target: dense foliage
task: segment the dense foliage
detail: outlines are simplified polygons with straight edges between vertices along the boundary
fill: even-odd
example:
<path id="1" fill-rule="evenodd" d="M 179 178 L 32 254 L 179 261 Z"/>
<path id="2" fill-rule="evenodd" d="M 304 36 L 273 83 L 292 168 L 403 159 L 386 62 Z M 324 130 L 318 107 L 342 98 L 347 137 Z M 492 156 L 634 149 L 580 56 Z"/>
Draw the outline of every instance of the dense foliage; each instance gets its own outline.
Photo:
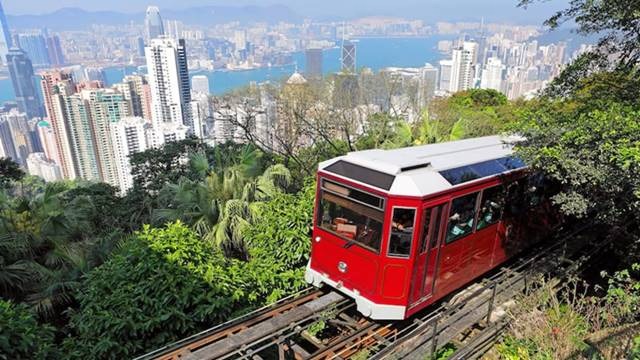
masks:
<path id="1" fill-rule="evenodd" d="M 67 352 L 81 358 L 129 358 L 144 351 L 158 347 L 198 331 L 203 327 L 226 319 L 235 311 L 243 309 L 258 297 L 252 290 L 250 274 L 243 270 L 239 262 L 226 259 L 221 252 L 210 244 L 202 241 L 182 223 L 175 223 L 164 229 L 153 229 L 148 226 L 127 242 L 110 260 L 87 276 L 85 289 L 79 294 L 80 310 L 72 316 L 70 325 L 73 337 L 65 343 Z"/>
<path id="2" fill-rule="evenodd" d="M 16 305 L 11 302 L 0 299 L 0 359 L 57 359 L 60 355 L 54 342 L 54 328 L 48 325 L 40 325 L 34 315 L 30 311 L 27 306 L 20 304 Z"/>
<path id="3" fill-rule="evenodd" d="M 21 180 L 25 174 L 23 170 L 14 162 L 10 159 L 6 158 L 0 158 L 0 189 L 8 186 L 11 182 Z"/>
<path id="4" fill-rule="evenodd" d="M 250 257 L 247 262 L 225 257 L 220 248 L 209 242 L 203 241 L 191 230 L 180 222 L 169 225 L 164 229 L 146 227 L 128 242 L 105 264 L 88 275 L 85 280 L 85 290 L 79 295 L 80 309 L 71 319 L 72 337 L 65 342 L 65 350 L 79 358 L 112 358 L 129 357 L 155 348 L 213 325 L 249 309 L 272 302 L 303 287 L 303 270 L 308 258 L 310 221 L 313 211 L 314 186 L 311 182 L 300 196 L 280 194 L 262 205 L 264 214 L 246 235 Z"/>

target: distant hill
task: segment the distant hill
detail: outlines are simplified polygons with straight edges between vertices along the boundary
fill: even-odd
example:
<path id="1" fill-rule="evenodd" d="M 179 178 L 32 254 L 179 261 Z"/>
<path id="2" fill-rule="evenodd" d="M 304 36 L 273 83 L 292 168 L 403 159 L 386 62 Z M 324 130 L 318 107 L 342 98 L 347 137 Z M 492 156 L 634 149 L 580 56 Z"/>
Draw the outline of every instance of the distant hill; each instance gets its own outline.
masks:
<path id="1" fill-rule="evenodd" d="M 181 10 L 160 10 L 164 20 L 179 20 L 186 24 L 199 25 L 209 25 L 237 21 L 242 23 L 259 22 L 276 23 L 281 21 L 294 22 L 300 22 L 302 17 L 286 6 L 280 5 L 271 6 L 215 6 L 197 7 Z M 133 22 L 142 23 L 144 19 L 144 12 L 131 14 L 108 11 L 88 11 L 77 8 L 64 8 L 51 13 L 36 15 L 7 15 L 7 20 L 11 29 L 19 29 L 48 28 L 52 30 L 81 30 L 90 28 L 93 24 L 116 25 L 127 24 Z"/>

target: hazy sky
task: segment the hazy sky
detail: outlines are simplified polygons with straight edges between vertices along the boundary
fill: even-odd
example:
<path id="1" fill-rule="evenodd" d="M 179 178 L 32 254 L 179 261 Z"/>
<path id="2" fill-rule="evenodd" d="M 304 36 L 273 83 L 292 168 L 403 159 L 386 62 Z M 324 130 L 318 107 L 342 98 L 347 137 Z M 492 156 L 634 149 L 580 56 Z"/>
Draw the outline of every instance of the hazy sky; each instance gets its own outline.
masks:
<path id="1" fill-rule="evenodd" d="M 337 16 L 351 17 L 373 15 L 382 15 L 403 16 L 408 18 L 454 20 L 479 18 L 484 15 L 488 20 L 511 21 L 537 23 L 551 15 L 553 11 L 566 5 L 569 0 L 552 0 L 537 4 L 527 10 L 516 8 L 517 0 L 179 0 L 51 0 L 1 0 L 7 14 L 34 14 L 54 11 L 62 7 L 77 7 L 89 10 L 110 10 L 124 12 L 142 12 L 150 3 L 165 8 L 175 9 L 206 5 L 263 5 L 282 4 L 288 6 L 301 15 L 314 17 Z"/>

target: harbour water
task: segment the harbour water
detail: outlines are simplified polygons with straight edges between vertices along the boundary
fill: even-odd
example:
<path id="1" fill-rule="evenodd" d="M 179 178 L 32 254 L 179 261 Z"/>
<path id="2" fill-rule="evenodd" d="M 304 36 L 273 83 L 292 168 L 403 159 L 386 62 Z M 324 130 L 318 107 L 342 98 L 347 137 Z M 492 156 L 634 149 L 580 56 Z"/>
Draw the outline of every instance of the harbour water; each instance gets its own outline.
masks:
<path id="1" fill-rule="evenodd" d="M 442 59 L 443 55 L 437 51 L 437 42 L 447 38 L 442 36 L 432 36 L 424 38 L 365 38 L 357 40 L 357 68 L 368 67 L 375 71 L 385 67 L 419 67 L 427 63 L 437 66 L 438 61 Z M 248 85 L 252 82 L 276 81 L 291 74 L 297 68 L 299 72 L 304 72 L 305 58 L 303 51 L 293 54 L 294 63 L 286 66 L 261 68 L 239 71 L 227 71 L 223 70 L 209 71 L 191 71 L 189 75 L 208 75 L 210 87 L 214 95 L 220 95 L 231 90 Z M 323 51 L 323 73 L 337 72 L 340 68 L 340 48 L 334 48 Z M 133 73 L 137 71 L 136 67 L 113 67 L 105 69 L 106 82 L 108 86 L 121 80 L 124 75 Z M 15 98 L 10 79 L 0 79 L 0 102 L 11 101 Z"/>

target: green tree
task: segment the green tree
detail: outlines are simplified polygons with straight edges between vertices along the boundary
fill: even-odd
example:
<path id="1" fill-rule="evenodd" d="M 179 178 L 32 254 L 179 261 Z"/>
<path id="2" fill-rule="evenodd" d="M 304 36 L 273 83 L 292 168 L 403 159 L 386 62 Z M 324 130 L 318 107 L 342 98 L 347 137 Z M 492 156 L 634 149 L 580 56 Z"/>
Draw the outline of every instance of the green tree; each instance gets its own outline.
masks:
<path id="1" fill-rule="evenodd" d="M 20 168 L 18 164 L 8 158 L 0 158 L 0 189 L 8 187 L 11 182 L 18 181 L 22 179 L 25 175 L 24 171 Z"/>
<path id="2" fill-rule="evenodd" d="M 266 251 L 260 252 L 248 262 L 228 259 L 212 244 L 201 241 L 197 234 L 178 221 L 162 229 L 154 229 L 146 226 L 132 238 L 106 263 L 90 272 L 86 277 L 85 288 L 78 295 L 80 308 L 73 312 L 70 328 L 72 336 L 65 340 L 64 349 L 71 358 L 113 359 L 134 356 L 152 350 L 226 320 L 240 313 L 265 304 L 269 300 L 274 300 L 299 288 L 303 283 L 300 272 L 281 266 L 281 260 Z M 309 242 L 306 236 L 298 240 Z"/>
<path id="3" fill-rule="evenodd" d="M 290 185 L 291 181 L 290 172 L 282 165 L 273 165 L 268 168 L 260 176 L 254 177 L 250 176 L 254 171 L 253 166 L 247 167 L 243 162 L 217 173 L 212 170 L 203 181 L 194 181 L 183 178 L 178 184 L 167 186 L 162 193 L 160 199 L 163 203 L 170 204 L 167 208 L 156 210 L 153 215 L 157 222 L 172 221 L 179 219 L 190 225 L 206 240 L 222 247 L 231 256 L 246 258 L 246 249 L 244 243 L 243 235 L 246 230 L 255 220 L 260 209 L 259 203 L 269 199 Z M 203 167 L 200 155 L 191 160 Z"/>
<path id="4" fill-rule="evenodd" d="M 0 359 L 56 359 L 61 356 L 54 342 L 54 330 L 51 326 L 38 324 L 36 318 L 25 305 L 16 305 L 11 302 L 0 299 Z"/>
<path id="5" fill-rule="evenodd" d="M 594 221 L 608 226 L 618 238 L 617 243 L 621 249 L 630 244 L 626 241 L 637 238 L 639 224 L 637 215 L 640 210 L 640 124 L 637 120 L 640 112 L 615 103 L 610 103 L 605 107 L 595 110 L 583 111 L 566 102 L 554 102 L 552 103 L 540 103 L 538 108 L 527 114 L 519 125 L 517 131 L 527 139 L 519 147 L 519 153 L 531 166 L 542 171 L 549 177 L 562 184 L 562 191 L 552 198 L 562 211 L 570 215 L 580 217 L 590 216 Z"/>

